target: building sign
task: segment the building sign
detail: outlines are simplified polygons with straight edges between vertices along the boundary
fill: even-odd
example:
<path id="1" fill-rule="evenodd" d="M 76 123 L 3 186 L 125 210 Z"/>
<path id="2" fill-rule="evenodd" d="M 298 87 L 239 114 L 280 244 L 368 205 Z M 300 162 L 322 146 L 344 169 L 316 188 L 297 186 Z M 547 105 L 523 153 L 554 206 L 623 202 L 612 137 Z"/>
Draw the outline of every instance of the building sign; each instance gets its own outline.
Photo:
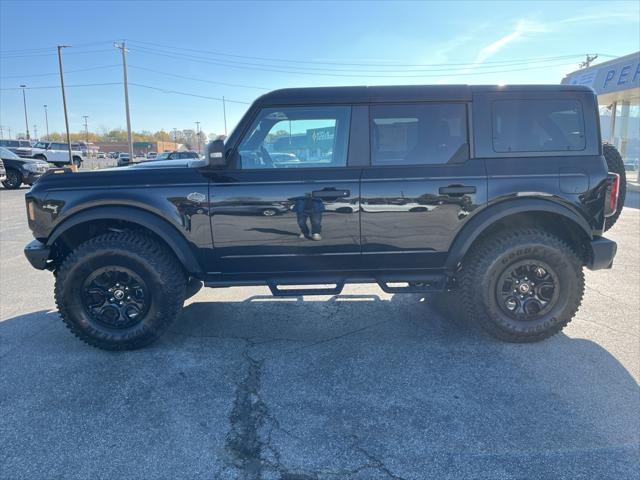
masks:
<path id="1" fill-rule="evenodd" d="M 585 85 L 593 88 L 598 95 L 620 91 L 640 87 L 640 52 L 589 68 L 577 71 L 568 75 L 562 80 L 562 84 L 577 85 Z"/>

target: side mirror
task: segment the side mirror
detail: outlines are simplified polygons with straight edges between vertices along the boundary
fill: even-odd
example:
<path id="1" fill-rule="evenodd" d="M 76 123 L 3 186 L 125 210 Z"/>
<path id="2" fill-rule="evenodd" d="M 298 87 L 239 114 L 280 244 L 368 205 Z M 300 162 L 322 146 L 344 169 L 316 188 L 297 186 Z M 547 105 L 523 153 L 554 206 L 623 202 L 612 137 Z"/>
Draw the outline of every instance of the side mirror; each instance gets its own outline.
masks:
<path id="1" fill-rule="evenodd" d="M 207 146 L 207 160 L 210 167 L 218 168 L 226 166 L 225 148 L 223 140 L 215 140 L 210 142 Z"/>

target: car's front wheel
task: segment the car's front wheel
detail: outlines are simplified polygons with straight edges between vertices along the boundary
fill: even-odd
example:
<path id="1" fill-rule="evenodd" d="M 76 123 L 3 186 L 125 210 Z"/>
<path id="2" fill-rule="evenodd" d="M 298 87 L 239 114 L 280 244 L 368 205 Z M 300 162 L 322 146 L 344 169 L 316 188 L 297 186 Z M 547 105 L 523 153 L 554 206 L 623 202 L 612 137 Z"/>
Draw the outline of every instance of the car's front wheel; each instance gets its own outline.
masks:
<path id="1" fill-rule="evenodd" d="M 470 319 L 481 325 L 484 329 L 497 338 L 512 342 L 531 342 L 544 339 L 561 331 L 573 317 L 579 308 L 584 292 L 584 278 L 581 260 L 572 248 L 562 239 L 541 229 L 523 228 L 511 231 L 506 231 L 486 237 L 467 254 L 458 278 L 464 307 Z"/>
<path id="2" fill-rule="evenodd" d="M 152 238 L 144 234 L 129 232 L 105 233 L 80 245 L 67 256 L 57 271 L 55 290 L 56 303 L 62 319 L 74 334 L 90 345 L 107 350 L 127 350 L 141 348 L 155 341 L 178 315 L 185 300 L 186 275 L 172 252 Z"/>
<path id="3" fill-rule="evenodd" d="M 6 189 L 16 189 L 20 187 L 22 183 L 22 178 L 21 174 L 17 171 L 13 169 L 6 169 L 6 179 L 2 183 Z"/>

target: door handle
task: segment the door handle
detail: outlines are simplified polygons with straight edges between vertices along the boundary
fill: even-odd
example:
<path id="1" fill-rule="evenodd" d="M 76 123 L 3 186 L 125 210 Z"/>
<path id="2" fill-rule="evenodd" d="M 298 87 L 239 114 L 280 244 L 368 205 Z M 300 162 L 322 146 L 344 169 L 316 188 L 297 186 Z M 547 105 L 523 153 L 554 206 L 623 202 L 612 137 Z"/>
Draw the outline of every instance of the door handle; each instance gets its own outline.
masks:
<path id="1" fill-rule="evenodd" d="M 316 198 L 343 198 L 351 196 L 350 190 L 339 189 L 341 190 L 335 189 L 323 189 L 321 190 L 317 190 L 312 192 L 312 196 Z"/>
<path id="2" fill-rule="evenodd" d="M 454 185 L 450 185 L 446 187 L 440 187 L 438 192 L 442 195 L 455 196 L 461 196 L 467 194 L 472 194 L 476 193 L 476 186 Z"/>

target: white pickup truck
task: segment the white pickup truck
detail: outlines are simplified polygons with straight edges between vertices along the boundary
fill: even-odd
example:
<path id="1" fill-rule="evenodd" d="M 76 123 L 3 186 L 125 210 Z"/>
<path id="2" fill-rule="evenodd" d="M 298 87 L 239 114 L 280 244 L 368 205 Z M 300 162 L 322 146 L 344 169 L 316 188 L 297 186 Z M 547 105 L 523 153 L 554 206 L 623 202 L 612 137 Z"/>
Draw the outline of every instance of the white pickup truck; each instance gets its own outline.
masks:
<path id="1" fill-rule="evenodd" d="M 37 142 L 32 149 L 32 158 L 44 160 L 57 166 L 69 165 L 69 155 L 68 144 L 55 142 Z M 83 157 L 82 152 L 78 150 L 72 150 L 72 162 L 79 168 L 84 160 Z"/>

